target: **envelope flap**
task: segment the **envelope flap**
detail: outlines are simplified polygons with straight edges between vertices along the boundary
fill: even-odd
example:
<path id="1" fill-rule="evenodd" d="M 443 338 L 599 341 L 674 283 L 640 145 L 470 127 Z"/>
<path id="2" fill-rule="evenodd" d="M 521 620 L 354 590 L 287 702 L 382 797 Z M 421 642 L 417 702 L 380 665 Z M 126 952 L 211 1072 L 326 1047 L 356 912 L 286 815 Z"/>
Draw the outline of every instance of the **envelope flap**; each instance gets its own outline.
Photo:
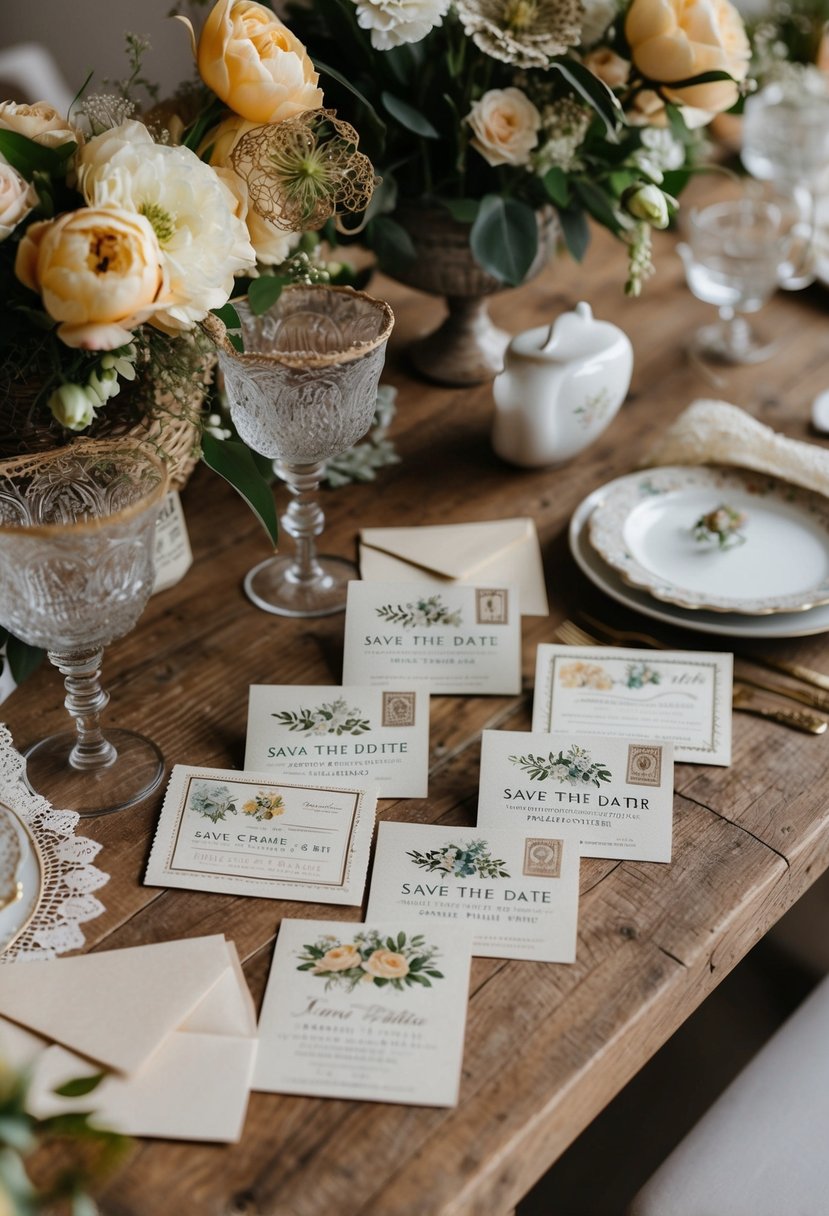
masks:
<path id="1" fill-rule="evenodd" d="M 91 1059 L 128 1074 L 139 1068 L 229 969 L 229 955 L 224 937 L 216 936 L 154 944 L 52 960 L 6 965 L 0 972 L 0 1014 Z"/>
<path id="2" fill-rule="evenodd" d="M 532 521 L 526 518 L 460 524 L 414 527 L 362 529 L 361 542 L 426 569 L 453 579 L 468 577 L 493 558 L 496 553 L 527 540 L 532 531 Z"/>
<path id="3" fill-rule="evenodd" d="M 229 941 L 226 944 L 228 955 L 228 965 L 218 981 L 184 1020 L 180 1028 L 184 1032 L 214 1035 L 226 1035 L 252 1038 L 256 1036 L 256 1017 L 254 1004 L 240 964 L 235 944 Z"/>

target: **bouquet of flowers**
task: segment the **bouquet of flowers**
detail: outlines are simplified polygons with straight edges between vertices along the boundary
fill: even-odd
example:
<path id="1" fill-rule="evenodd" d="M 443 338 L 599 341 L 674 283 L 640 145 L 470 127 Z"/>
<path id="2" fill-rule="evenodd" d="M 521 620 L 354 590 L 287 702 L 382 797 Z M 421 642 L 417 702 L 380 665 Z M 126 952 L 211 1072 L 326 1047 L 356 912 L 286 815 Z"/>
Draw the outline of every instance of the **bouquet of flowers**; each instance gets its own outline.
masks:
<path id="1" fill-rule="evenodd" d="M 298 3 L 289 11 L 340 109 L 353 115 L 384 180 L 370 210 L 365 236 L 392 275 L 416 255 L 402 222 L 399 202 L 437 204 L 469 228 L 470 249 L 483 269 L 505 284 L 520 283 L 536 259 L 539 239 L 536 211 L 555 207 L 569 250 L 580 259 L 588 242 L 588 215 L 612 231 L 629 246 L 628 292 L 635 295 L 650 272 L 650 231 L 667 225 L 693 160 L 698 128 L 736 103 L 750 64 L 750 48 L 741 17 L 729 0 L 315 0 L 312 6 Z"/>
<path id="2" fill-rule="evenodd" d="M 234 293 L 248 289 L 252 307 L 264 312 L 287 282 L 326 280 L 327 272 L 301 246 L 305 234 L 367 206 L 374 187 L 374 169 L 358 148 L 357 132 L 324 106 L 318 76 L 301 42 L 267 8 L 250 0 L 217 0 L 197 40 L 187 20 L 201 80 L 139 117 L 132 94 L 140 78 L 140 40 L 132 38 L 133 74 L 114 94 L 83 96 L 65 119 L 45 101 L 34 105 L 0 104 L 0 321 L 0 456 L 68 441 L 77 432 L 96 436 L 162 419 L 154 434 L 164 455 L 163 416 L 194 418 L 203 393 L 209 344 L 199 325 L 211 310 L 220 312 Z M 256 494 L 254 464 L 226 454 L 205 435 L 205 458 L 264 511 L 274 539 L 276 524 L 269 495 Z"/>

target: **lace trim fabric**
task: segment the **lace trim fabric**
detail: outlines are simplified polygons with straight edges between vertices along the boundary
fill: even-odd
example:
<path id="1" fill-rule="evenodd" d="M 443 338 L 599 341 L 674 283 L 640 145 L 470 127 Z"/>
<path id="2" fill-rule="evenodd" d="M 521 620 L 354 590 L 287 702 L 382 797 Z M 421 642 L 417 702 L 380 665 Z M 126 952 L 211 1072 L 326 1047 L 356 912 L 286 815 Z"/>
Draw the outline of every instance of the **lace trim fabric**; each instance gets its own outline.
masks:
<path id="1" fill-rule="evenodd" d="M 23 781 L 25 762 L 14 747 L 10 731 L 0 722 L 0 799 L 26 822 L 40 849 L 44 868 L 42 897 L 32 920 L 20 936 L 0 957 L 0 964 L 28 960 L 47 960 L 83 946 L 85 938 L 80 925 L 104 913 L 105 907 L 93 893 L 109 881 L 109 875 L 92 864 L 102 846 L 86 837 L 74 835 L 80 816 L 74 811 L 53 809 L 44 797 L 33 794 Z"/>

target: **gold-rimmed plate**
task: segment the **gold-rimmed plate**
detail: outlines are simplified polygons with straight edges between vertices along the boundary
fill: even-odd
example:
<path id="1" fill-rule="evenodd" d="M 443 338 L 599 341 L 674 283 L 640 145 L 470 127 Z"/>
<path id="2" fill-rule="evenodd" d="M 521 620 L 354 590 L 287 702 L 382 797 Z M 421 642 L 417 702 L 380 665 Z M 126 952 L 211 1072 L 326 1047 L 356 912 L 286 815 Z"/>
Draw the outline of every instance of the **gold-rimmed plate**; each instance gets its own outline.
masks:
<path id="1" fill-rule="evenodd" d="M 666 467 L 647 470 L 611 483 L 590 518 L 590 541 L 598 553 L 629 585 L 641 589 L 656 599 L 689 610 L 757 616 L 808 611 L 829 601 L 829 501 L 823 496 L 760 473 L 733 468 L 699 467 Z M 717 534 L 713 527 L 699 525 L 718 517 L 737 523 L 732 533 Z"/>
<path id="2" fill-rule="evenodd" d="M 34 916 L 41 899 L 43 889 L 44 869 L 40 850 L 28 826 L 7 806 L 0 804 L 0 954 L 6 951 L 27 927 Z"/>

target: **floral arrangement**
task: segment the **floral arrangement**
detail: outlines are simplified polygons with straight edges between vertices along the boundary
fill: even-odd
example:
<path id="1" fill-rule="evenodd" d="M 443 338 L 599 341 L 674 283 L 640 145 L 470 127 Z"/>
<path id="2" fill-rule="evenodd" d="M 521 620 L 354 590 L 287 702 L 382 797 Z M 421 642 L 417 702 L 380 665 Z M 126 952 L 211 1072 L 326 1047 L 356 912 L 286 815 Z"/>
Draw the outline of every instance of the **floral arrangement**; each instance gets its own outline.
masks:
<path id="1" fill-rule="evenodd" d="M 140 75 L 141 40 L 131 39 L 133 75 L 112 94 L 83 95 L 65 119 L 46 102 L 30 105 L 0 102 L 0 287 L 3 299 L 0 332 L 0 389 L 7 411 L 0 427 L 0 453 L 69 440 L 75 432 L 98 434 L 117 414 L 113 398 L 133 399 L 129 425 L 152 412 L 162 396 L 171 415 L 193 414 L 193 384 L 204 364 L 206 340 L 199 326 L 210 311 L 221 311 L 235 292 L 248 289 L 252 308 L 264 312 L 288 281 L 323 281 L 329 275 L 300 245 L 305 235 L 368 205 L 374 186 L 374 169 L 359 148 L 356 130 L 325 107 L 317 73 L 300 41 L 265 7 L 250 0 L 216 0 L 197 39 L 188 21 L 200 80 L 170 102 L 154 106 L 140 117 L 132 94 L 145 83 Z M 244 493 L 255 466 L 220 456 L 207 435 L 204 456 Z M 275 536 L 275 514 L 264 521 Z"/>
<path id="2" fill-rule="evenodd" d="M 214 783 L 198 782 L 194 784 L 190 799 L 189 806 L 192 811 L 215 824 L 226 819 L 228 814 L 237 814 L 237 808 L 235 798 L 227 785 Z"/>
<path id="3" fill-rule="evenodd" d="M 370 720 L 364 717 L 361 710 L 356 707 L 349 707 L 344 698 L 340 697 L 331 702 L 326 702 L 312 709 L 304 708 L 297 711 L 281 711 L 270 714 L 283 726 L 287 726 L 290 731 L 318 735 L 333 734 L 339 736 L 344 734 L 359 735 L 372 729 Z"/>
<path id="4" fill-rule="evenodd" d="M 589 750 L 574 744 L 566 752 L 550 753 L 547 758 L 530 754 L 523 756 L 508 756 L 509 761 L 527 772 L 531 779 L 537 781 L 551 780 L 574 785 L 591 783 L 600 788 L 601 783 L 610 781 L 613 775 L 603 762 L 593 762 Z"/>
<path id="5" fill-rule="evenodd" d="M 462 622 L 462 614 L 460 610 L 452 611 L 444 604 L 440 595 L 436 594 L 404 605 L 384 605 L 375 609 L 376 615 L 389 623 L 399 624 L 404 628 L 429 627 L 435 625 L 460 626 Z"/>
<path id="6" fill-rule="evenodd" d="M 476 876 L 482 878 L 510 877 L 503 859 L 492 858 L 487 841 L 480 839 L 463 846 L 452 844 L 423 853 L 413 849 L 407 853 L 415 865 L 432 873 L 436 872 L 460 878 Z"/>
<path id="7" fill-rule="evenodd" d="M 741 16 L 728 0 L 424 0 L 315 0 L 313 6 L 297 3 L 288 10 L 342 112 L 352 112 L 384 181 L 371 207 L 364 236 L 392 275 L 416 256 L 399 204 L 438 205 L 468 227 L 472 253 L 483 268 L 507 285 L 522 282 L 539 250 L 538 211 L 555 208 L 570 252 L 580 259 L 589 241 L 588 215 L 615 233 L 629 246 L 628 292 L 636 295 L 651 270 L 650 229 L 665 227 L 676 208 L 675 197 L 693 164 L 698 128 L 737 102 L 749 69 L 750 49 Z"/>
<path id="8" fill-rule="evenodd" d="M 643 662 L 630 663 L 626 665 L 625 686 L 630 689 L 640 689 L 649 685 L 659 685 L 661 681 L 661 676 L 658 670 L 654 668 L 647 663 Z"/>
<path id="9" fill-rule="evenodd" d="M 310 972 L 325 979 L 325 989 L 342 988 L 349 992 L 363 984 L 380 988 L 388 986 L 399 991 L 418 986 L 430 988 L 432 979 L 440 979 L 444 976 L 433 964 L 439 953 L 438 949 L 427 945 L 423 935 L 409 937 L 403 932 L 384 938 L 374 929 L 366 931 L 356 931 L 351 942 L 343 942 L 331 935 L 322 935 L 316 942 L 303 946 L 297 970 Z"/>
<path id="10" fill-rule="evenodd" d="M 601 665 L 579 660 L 563 664 L 559 670 L 559 682 L 562 687 L 569 688 L 579 688 L 583 687 L 606 691 L 612 689 L 614 681 L 605 668 Z"/>
<path id="11" fill-rule="evenodd" d="M 722 503 L 709 512 L 704 514 L 697 519 L 692 530 L 692 535 L 697 543 L 706 545 L 716 541 L 720 551 L 743 545 L 747 539 L 743 531 L 748 521 L 748 516 L 727 504 Z"/>
<path id="12" fill-rule="evenodd" d="M 285 812 L 285 805 L 282 796 L 274 792 L 258 791 L 256 795 L 242 804 L 242 812 L 257 821 L 267 821 L 280 816 Z"/>

